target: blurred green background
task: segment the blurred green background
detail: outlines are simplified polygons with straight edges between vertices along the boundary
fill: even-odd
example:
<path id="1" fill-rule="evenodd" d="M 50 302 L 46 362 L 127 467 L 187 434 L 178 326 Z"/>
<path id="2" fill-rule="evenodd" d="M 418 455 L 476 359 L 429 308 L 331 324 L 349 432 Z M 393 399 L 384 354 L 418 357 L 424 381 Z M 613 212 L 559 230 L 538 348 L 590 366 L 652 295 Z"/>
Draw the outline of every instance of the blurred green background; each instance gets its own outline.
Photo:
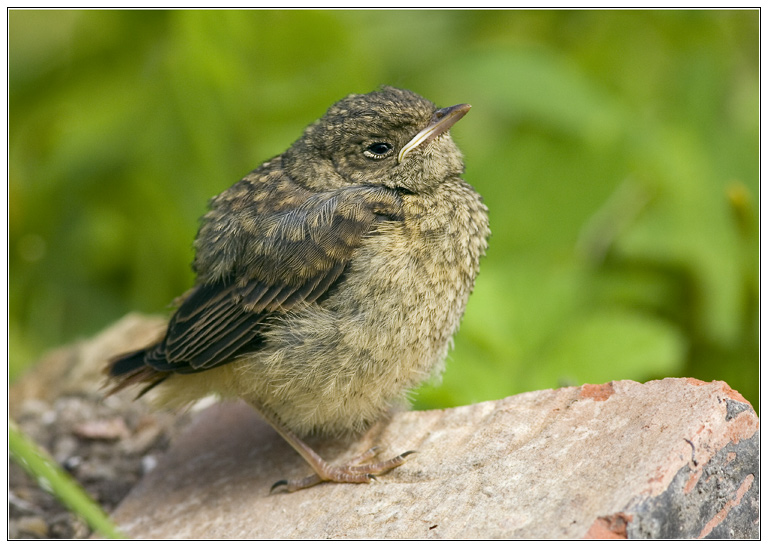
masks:
<path id="1" fill-rule="evenodd" d="M 759 351 L 759 15 L 758 11 L 364 11 L 10 11 L 9 16 L 9 334 L 11 379 L 51 348 L 97 332 L 130 311 L 167 314 L 170 301 L 191 286 L 192 241 L 207 201 L 266 159 L 285 150 L 333 102 L 351 92 L 364 93 L 385 84 L 409 88 L 444 106 L 468 101 L 475 107 L 451 133 L 465 153 L 468 180 L 482 193 L 490 209 L 493 237 L 441 386 L 420 389 L 418 407 L 453 406 L 561 385 L 680 376 L 725 380 L 758 407 Z"/>

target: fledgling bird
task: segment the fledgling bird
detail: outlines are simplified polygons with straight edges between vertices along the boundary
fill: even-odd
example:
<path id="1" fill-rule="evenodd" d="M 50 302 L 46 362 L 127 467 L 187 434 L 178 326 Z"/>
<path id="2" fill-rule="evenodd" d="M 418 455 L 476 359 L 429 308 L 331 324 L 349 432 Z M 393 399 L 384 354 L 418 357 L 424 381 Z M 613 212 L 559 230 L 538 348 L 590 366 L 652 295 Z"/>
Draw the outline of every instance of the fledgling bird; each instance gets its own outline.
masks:
<path id="1" fill-rule="evenodd" d="M 195 240 L 196 286 L 181 298 L 164 336 L 155 345 L 114 358 L 106 369 L 117 390 L 136 383 L 160 393 L 160 401 L 182 405 L 211 394 L 240 398 L 253 405 L 316 472 L 306 479 L 276 482 L 291 492 L 323 481 L 363 483 L 402 464 L 411 451 L 381 463 L 329 465 L 299 438 L 313 432 L 331 436 L 365 429 L 407 398 L 410 390 L 441 371 L 452 337 L 459 325 L 490 236 L 487 209 L 474 189 L 460 177 L 464 170 L 461 154 L 447 130 L 470 110 L 465 103 L 441 109 L 412 91 L 386 87 L 365 95 L 351 95 L 337 102 L 284 153 L 271 159 L 212 200 Z"/>

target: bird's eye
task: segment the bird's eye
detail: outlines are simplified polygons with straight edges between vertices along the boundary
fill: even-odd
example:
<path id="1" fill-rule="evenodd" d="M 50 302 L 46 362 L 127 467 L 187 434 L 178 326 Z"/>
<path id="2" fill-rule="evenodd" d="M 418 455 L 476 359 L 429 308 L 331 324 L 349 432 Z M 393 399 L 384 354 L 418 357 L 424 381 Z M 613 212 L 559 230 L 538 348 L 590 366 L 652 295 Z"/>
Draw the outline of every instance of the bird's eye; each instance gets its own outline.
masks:
<path id="1" fill-rule="evenodd" d="M 385 142 L 376 142 L 369 145 L 364 151 L 364 155 L 370 158 L 375 159 L 379 159 L 384 158 L 390 155 L 393 150 L 393 146 L 389 143 Z"/>

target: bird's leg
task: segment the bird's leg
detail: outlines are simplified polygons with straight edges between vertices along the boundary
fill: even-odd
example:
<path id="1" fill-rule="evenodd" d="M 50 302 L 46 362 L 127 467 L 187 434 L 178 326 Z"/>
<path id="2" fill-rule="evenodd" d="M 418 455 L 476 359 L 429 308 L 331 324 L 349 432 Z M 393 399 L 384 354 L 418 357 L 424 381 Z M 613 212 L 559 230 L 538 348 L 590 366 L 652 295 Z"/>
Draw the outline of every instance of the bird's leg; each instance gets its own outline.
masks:
<path id="1" fill-rule="evenodd" d="M 325 461 L 311 448 L 281 422 L 276 415 L 257 403 L 249 402 L 262 416 L 294 449 L 310 466 L 316 473 L 302 479 L 286 481 L 282 480 L 277 482 L 271 487 L 271 492 L 282 485 L 289 492 L 297 491 L 324 482 L 351 483 L 367 483 L 375 479 L 376 475 L 389 471 L 405 463 L 406 457 L 415 452 L 411 451 L 406 452 L 386 461 L 359 465 L 376 455 L 377 447 L 372 448 L 362 454 L 346 465 L 334 466 Z"/>

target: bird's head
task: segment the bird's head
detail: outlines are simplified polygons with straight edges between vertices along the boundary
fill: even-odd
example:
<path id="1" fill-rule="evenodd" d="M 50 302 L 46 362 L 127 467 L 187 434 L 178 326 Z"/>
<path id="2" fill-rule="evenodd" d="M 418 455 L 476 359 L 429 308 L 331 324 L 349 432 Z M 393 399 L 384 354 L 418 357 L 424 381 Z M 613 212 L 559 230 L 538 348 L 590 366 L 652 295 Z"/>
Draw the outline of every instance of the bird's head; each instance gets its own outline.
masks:
<path id="1" fill-rule="evenodd" d="M 463 173 L 462 155 L 448 133 L 449 128 L 469 111 L 470 105 L 463 104 L 441 109 L 414 92 L 385 86 L 380 90 L 364 95 L 351 95 L 334 104 L 321 119 L 309 126 L 303 135 L 284 156 L 285 165 L 293 177 L 310 187 L 319 189 L 364 184 L 379 184 L 393 188 L 401 188 L 414 193 L 427 192 L 449 177 Z"/>

